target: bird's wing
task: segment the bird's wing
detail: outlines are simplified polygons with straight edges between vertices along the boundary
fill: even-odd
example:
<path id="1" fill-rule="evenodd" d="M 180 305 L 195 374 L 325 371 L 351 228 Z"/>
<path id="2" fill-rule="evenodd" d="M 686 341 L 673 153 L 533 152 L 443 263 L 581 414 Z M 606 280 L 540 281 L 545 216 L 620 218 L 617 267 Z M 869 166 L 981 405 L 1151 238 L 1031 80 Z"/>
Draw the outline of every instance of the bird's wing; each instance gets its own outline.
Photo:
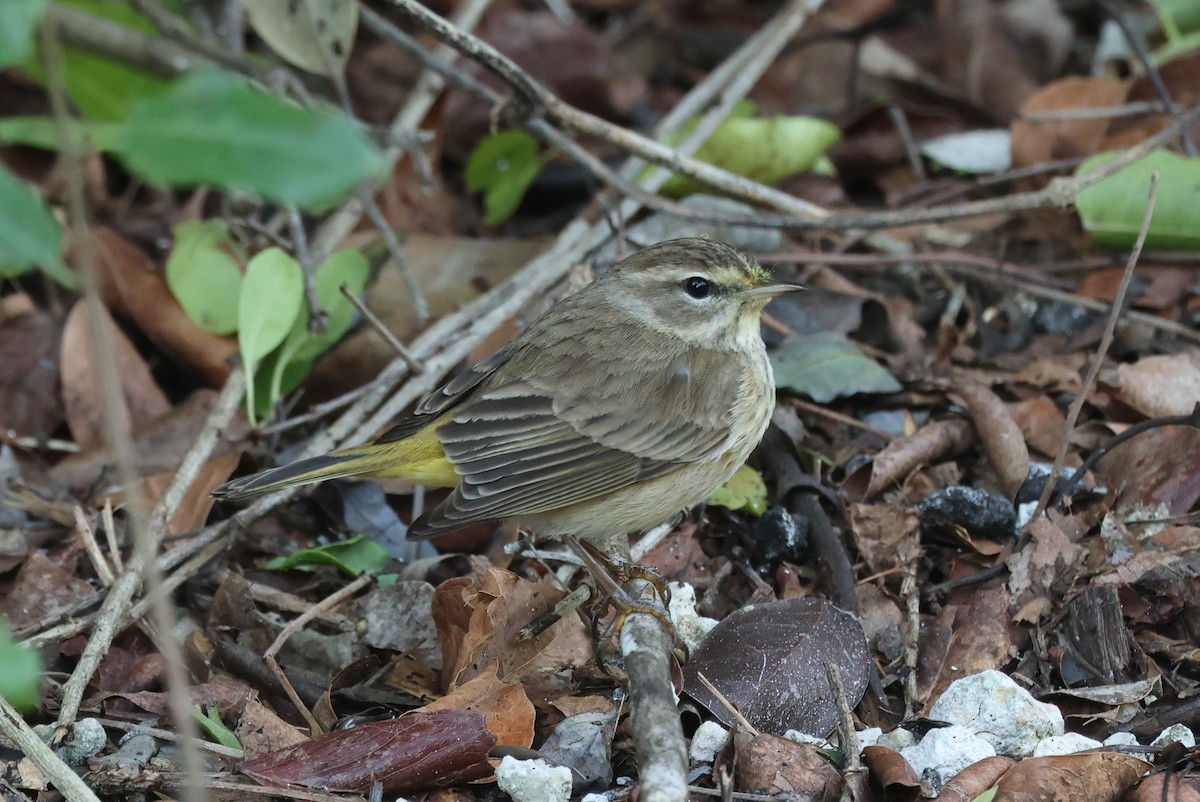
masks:
<path id="1" fill-rule="evenodd" d="M 510 344 L 463 371 L 434 391 L 419 403 L 411 414 L 388 429 L 373 442 L 380 444 L 404 440 L 431 423 L 442 413 L 465 401 L 471 392 L 509 360 L 518 347 L 518 340 Z"/>
<path id="2" fill-rule="evenodd" d="M 578 354 L 579 345 L 543 332 L 536 345 L 526 342 L 437 432 L 462 481 L 449 498 L 413 527 L 412 536 L 431 536 L 477 521 L 513 517 L 542 512 L 589 500 L 721 452 L 728 436 L 730 418 L 739 394 L 746 391 L 744 359 L 740 354 L 691 348 L 665 341 L 651 353 L 632 356 L 615 340 L 601 353 Z"/>

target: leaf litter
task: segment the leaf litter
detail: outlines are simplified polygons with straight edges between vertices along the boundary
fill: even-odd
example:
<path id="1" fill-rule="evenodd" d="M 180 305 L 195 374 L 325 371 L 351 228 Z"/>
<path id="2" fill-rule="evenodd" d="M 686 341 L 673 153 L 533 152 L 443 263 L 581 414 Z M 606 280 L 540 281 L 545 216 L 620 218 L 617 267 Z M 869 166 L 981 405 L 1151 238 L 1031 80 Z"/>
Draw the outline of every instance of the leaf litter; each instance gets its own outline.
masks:
<path id="1" fill-rule="evenodd" d="M 735 730 L 728 748 L 691 770 L 697 785 L 830 798 L 842 792 L 845 742 L 829 736 L 852 707 L 873 798 L 1146 799 L 1197 794 L 1193 768 L 1167 742 L 1196 730 L 1200 471 L 1195 254 L 1165 250 L 1194 240 L 1193 155 L 1156 155 L 1167 168 L 1150 252 L 1143 254 L 1110 350 L 1096 348 L 1122 273 L 1123 253 L 1144 212 L 1146 162 L 1084 192 L 1075 212 L 1002 210 L 979 220 L 893 226 L 886 234 L 914 252 L 889 259 L 834 229 L 813 236 L 701 224 L 814 289 L 773 306 L 765 329 L 780 386 L 776 428 L 738 484 L 676 526 L 643 561 L 693 590 L 697 615 L 720 621 L 682 669 L 689 737 L 702 721 Z M 412 487 L 385 481 L 382 491 L 316 492 L 241 528 L 233 546 L 174 577 L 191 702 L 235 736 L 245 761 L 211 756 L 216 771 L 272 785 L 405 792 L 442 785 L 467 800 L 491 793 L 471 784 L 516 749 L 572 770 L 573 793 L 621 788 L 638 775 L 624 690 L 597 662 L 587 614 L 569 616 L 528 641 L 515 635 L 565 594 L 558 561 L 501 548 L 512 532 L 479 531 L 474 553 L 399 564 L 395 547 L 413 513 Z M 403 227 L 408 266 L 395 263 L 370 229 L 348 238 L 350 266 L 317 273 L 319 297 L 337 323 L 329 336 L 309 333 L 300 272 L 260 285 L 249 264 L 283 254 L 269 208 L 238 192 L 163 190 L 128 179 L 121 158 L 148 180 L 169 180 L 178 164 L 131 153 L 129 142 L 165 147 L 154 114 L 207 81 L 253 117 L 251 90 L 223 79 L 194 79 L 152 102 L 125 83 L 107 111 L 78 74 L 68 74 L 67 88 L 84 114 L 119 121 L 113 154 L 88 157 L 92 248 L 138 473 L 151 502 L 159 498 L 213 406 L 236 352 L 271 367 L 257 399 L 280 426 L 252 431 L 239 416 L 173 513 L 161 554 L 169 575 L 180 570 L 170 556 L 236 512 L 208 494 L 232 474 L 275 463 L 326 424 L 314 405 L 353 390 L 382 370 L 392 352 L 337 292 L 346 280 L 406 343 L 423 332 L 403 269 L 412 270 L 436 320 L 503 284 L 595 190 L 593 179 L 560 153 L 540 146 L 506 197 L 506 222 L 470 194 L 465 168 L 493 124 L 486 110 L 457 89 L 423 121 L 435 159 L 378 176 L 374 146 L 339 125 L 355 168 L 302 187 L 289 167 L 278 185 L 228 184 L 316 206 L 372 173 L 384 218 Z M 782 189 L 841 211 L 882 206 L 903 210 L 1041 187 L 1103 153 L 1135 144 L 1166 127 L 1159 91 L 1185 109 L 1200 100 L 1196 52 L 1144 17 L 1142 46 L 1158 49 L 1156 82 L 1130 49 L 1094 50 L 1104 19 L 1046 2 L 970 2 L 896 11 L 887 3 L 847 3 L 820 16 L 830 42 L 795 41 L 751 92 L 755 116 L 736 120 L 735 159 L 713 143 L 711 159 L 730 167 L 800 114 L 827 120 L 803 161 L 833 166 L 821 175 L 771 175 Z M 0 440 L 13 462 L 0 538 L 0 614 L 18 635 L 37 639 L 47 675 L 38 722 L 54 720 L 61 696 L 53 685 L 75 668 L 90 629 L 57 630 L 93 620 L 107 577 L 131 557 L 132 543 L 81 299 L 50 282 L 63 277 L 52 249 L 43 254 L 48 279 L 29 272 L 25 245 L 0 291 Z M 499 7 L 485 15 L 485 36 L 569 102 L 621 125 L 645 129 L 766 17 L 764 8 L 676 7 L 639 12 L 628 2 L 588 2 L 574 19 Z M 1012 754 L 915 766 L 912 746 L 982 737 L 925 718 L 997 670 L 1032 700 L 1053 703 L 1068 734 L 1106 745 L 1082 753 L 1033 755 L 1042 735 Z M 112 643 L 87 687 L 82 716 L 104 721 L 112 740 L 129 721 L 175 729 L 160 646 L 134 626 Z M 339 58 L 326 64 L 288 51 L 258 18 L 258 53 L 347 79 L 352 97 L 404 99 L 379 65 L 383 44 L 338 30 Z M 394 583 L 318 613 L 278 652 L 284 675 L 324 728 L 351 719 L 354 729 L 312 732 L 260 657 L 285 626 L 364 569 Z M 62 235 L 43 212 L 63 210 L 63 192 L 43 150 L 5 145 L 0 162 L 37 192 L 37 230 Z M 1014 174 L 977 180 L 960 154 L 924 161 L 930 147 L 985 133 L 1010 141 Z M 0 72 L 0 90 L 18 116 L 43 114 L 35 69 Z M 634 242 L 678 235 L 694 224 L 659 215 L 626 221 Z M 219 285 L 180 271 L 198 243 L 222 273 Z M 1103 368 L 1072 431 L 1065 416 L 1097 357 Z M 176 789 L 143 760 L 125 788 Z M 497 348 L 551 300 L 541 298 L 488 340 Z M 105 794 L 117 792 L 108 751 L 87 770 Z M 1028 518 L 1048 481 L 1062 490 L 1042 516 Z M 218 180 L 226 166 L 218 158 L 182 178 Z M 0 664 L 37 672 L 0 638 Z M 746 208 L 691 198 L 688 209 Z M 571 278 L 605 267 L 622 243 Z M 391 110 L 362 108 L 363 119 L 388 122 Z M 828 667 L 837 666 L 845 698 L 832 693 Z M 1047 478 L 1065 443 L 1065 477 Z M 385 540 L 360 555 L 363 533 Z M 381 709 L 400 718 L 360 723 Z M 310 121 L 308 108 L 277 113 Z M 618 150 L 589 142 L 602 159 Z"/>

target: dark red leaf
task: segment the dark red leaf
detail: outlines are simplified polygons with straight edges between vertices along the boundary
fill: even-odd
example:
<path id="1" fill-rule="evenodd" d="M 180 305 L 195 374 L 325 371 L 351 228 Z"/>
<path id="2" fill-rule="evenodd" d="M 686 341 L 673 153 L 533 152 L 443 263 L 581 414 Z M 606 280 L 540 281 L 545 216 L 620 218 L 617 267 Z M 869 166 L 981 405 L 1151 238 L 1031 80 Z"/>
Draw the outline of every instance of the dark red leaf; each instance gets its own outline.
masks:
<path id="1" fill-rule="evenodd" d="M 264 785 L 296 785 L 333 790 L 365 792 L 376 782 L 381 783 L 385 792 L 397 792 L 425 788 L 447 786 L 484 777 L 491 771 L 486 758 L 496 739 L 485 727 L 483 715 L 473 712 L 449 710 L 405 715 L 396 719 L 333 732 L 243 764 L 241 771 Z"/>

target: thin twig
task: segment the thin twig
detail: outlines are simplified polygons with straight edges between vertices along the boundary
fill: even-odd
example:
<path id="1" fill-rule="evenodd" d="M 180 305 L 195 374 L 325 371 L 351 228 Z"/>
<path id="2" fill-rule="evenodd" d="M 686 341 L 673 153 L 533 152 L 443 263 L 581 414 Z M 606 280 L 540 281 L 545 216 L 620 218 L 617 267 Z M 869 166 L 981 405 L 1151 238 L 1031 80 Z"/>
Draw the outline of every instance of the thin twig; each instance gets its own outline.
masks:
<path id="1" fill-rule="evenodd" d="M 1145 242 L 1154 212 L 1159 182 L 1159 171 L 1155 170 L 1151 175 L 1146 208 L 1137 240 L 1127 262 L 1122 278 L 1112 305 L 1112 309 L 1094 359 L 1083 384 L 1071 406 L 1066 420 L 1064 435 L 1042 493 L 1030 521 L 1038 519 L 1046 509 L 1064 466 L 1074 430 L 1083 407 L 1094 386 L 1106 355 L 1113 339 L 1117 322 L 1123 310 L 1126 293 L 1131 282 L 1137 261 Z"/>
<path id="2" fill-rule="evenodd" d="M 379 335 L 383 337 L 397 355 L 403 360 L 414 375 L 418 375 L 424 372 L 423 366 L 395 336 L 386 326 L 347 285 L 342 285 L 341 292 L 368 322 Z"/>
<path id="3" fill-rule="evenodd" d="M 321 304 L 315 285 L 315 274 L 317 265 L 310 250 L 303 219 L 297 207 L 293 204 L 289 204 L 286 209 L 292 235 L 293 250 L 302 268 L 304 293 L 309 317 L 308 325 L 309 331 L 318 334 L 325 330 L 329 318 Z"/>
<path id="4" fill-rule="evenodd" d="M 517 118 L 536 116 L 541 113 L 575 132 L 607 141 L 675 173 L 692 178 L 747 202 L 763 204 L 812 219 L 821 219 L 827 211 L 792 196 L 683 155 L 680 149 L 674 149 L 569 106 L 492 46 L 462 31 L 413 0 L 388 0 L 391 4 L 446 44 L 487 68 L 515 90 L 529 108 Z M 792 0 L 785 11 L 762 29 L 766 35 L 782 38 L 784 43 L 823 4 L 822 0 Z"/>
<path id="5" fill-rule="evenodd" d="M 428 322 L 430 314 L 428 303 L 403 248 L 396 235 L 371 193 L 361 190 L 356 196 L 364 211 L 381 235 L 392 259 L 398 270 L 408 292 L 415 319 L 419 325 L 424 325 Z"/>

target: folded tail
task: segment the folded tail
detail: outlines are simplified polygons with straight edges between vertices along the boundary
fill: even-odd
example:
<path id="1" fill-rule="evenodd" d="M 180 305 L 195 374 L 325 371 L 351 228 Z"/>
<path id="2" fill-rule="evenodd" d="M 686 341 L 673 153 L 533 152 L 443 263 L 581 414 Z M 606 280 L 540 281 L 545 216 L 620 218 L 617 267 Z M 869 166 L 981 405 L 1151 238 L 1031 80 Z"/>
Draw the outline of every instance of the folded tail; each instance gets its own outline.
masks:
<path id="1" fill-rule="evenodd" d="M 451 487 L 457 484 L 459 477 L 432 431 L 427 430 L 407 439 L 395 442 L 375 443 L 333 452 L 329 454 L 305 459 L 225 483 L 212 492 L 215 497 L 223 499 L 236 499 L 293 486 L 310 484 L 331 479 L 353 476 L 395 477 L 430 486 Z"/>

